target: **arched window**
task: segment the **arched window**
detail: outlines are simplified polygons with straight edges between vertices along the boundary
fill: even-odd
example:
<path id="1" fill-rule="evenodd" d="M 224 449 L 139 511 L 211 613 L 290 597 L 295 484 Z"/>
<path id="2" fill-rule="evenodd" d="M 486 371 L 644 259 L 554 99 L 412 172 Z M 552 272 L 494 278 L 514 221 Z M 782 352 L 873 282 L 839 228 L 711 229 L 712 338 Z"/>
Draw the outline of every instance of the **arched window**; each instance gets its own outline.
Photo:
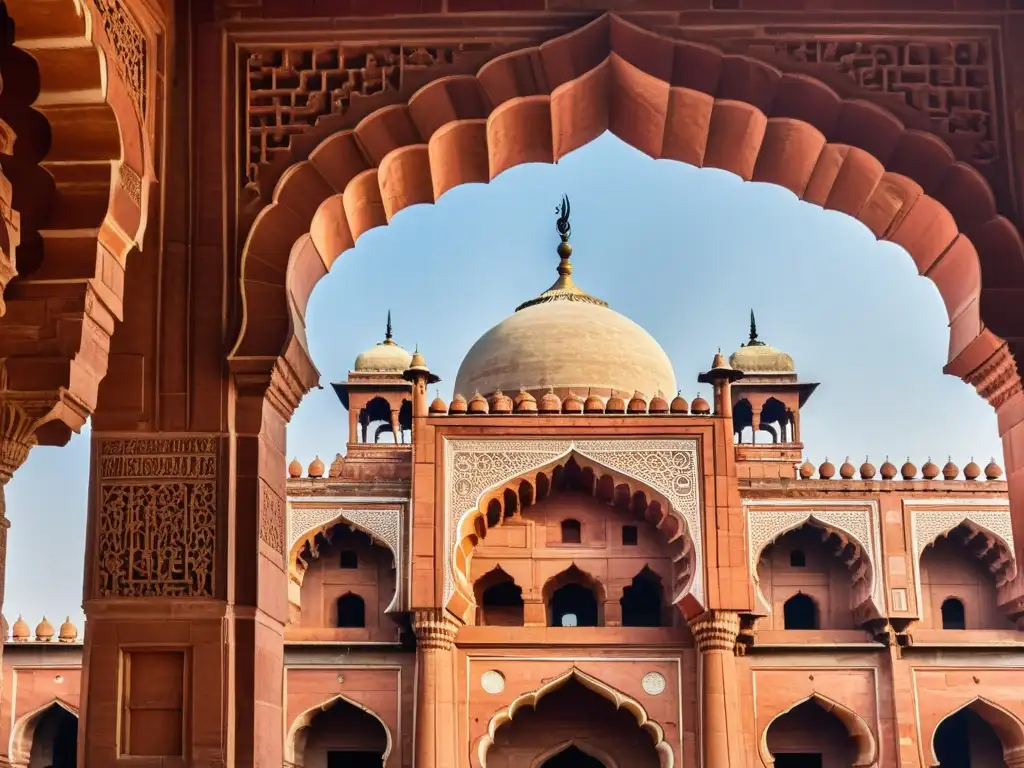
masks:
<path id="1" fill-rule="evenodd" d="M 337 599 L 337 626 L 340 628 L 361 628 L 365 627 L 365 604 L 363 599 L 359 596 L 352 593 L 347 593 Z"/>
<path id="2" fill-rule="evenodd" d="M 620 603 L 622 610 L 622 626 L 629 627 L 653 627 L 662 626 L 662 588 L 659 578 L 649 569 L 645 567 L 632 581 L 631 585 L 625 588 Z"/>
<path id="3" fill-rule="evenodd" d="M 813 630 L 819 628 L 818 612 L 817 605 L 811 597 L 798 593 L 785 602 L 783 609 L 784 615 L 784 628 L 788 630 Z"/>
<path id="4" fill-rule="evenodd" d="M 356 569 L 358 568 L 358 556 L 355 551 L 345 550 L 340 553 L 340 568 L 345 570 Z"/>
<path id="5" fill-rule="evenodd" d="M 962 601 L 953 597 L 945 599 L 941 606 L 941 610 L 942 628 L 950 630 L 961 630 L 966 629 L 965 614 L 965 609 Z"/>
<path id="6" fill-rule="evenodd" d="M 802 568 L 806 567 L 806 558 L 805 553 L 801 550 L 795 549 L 790 552 L 790 566 L 796 568 Z"/>
<path id="7" fill-rule="evenodd" d="M 475 584 L 479 610 L 478 623 L 482 625 L 501 626 L 524 626 L 524 602 L 522 596 L 522 588 L 516 584 L 513 578 L 499 567 L 496 568 L 484 576 Z"/>
<path id="8" fill-rule="evenodd" d="M 550 626 L 561 627 L 598 627 L 598 611 L 597 600 L 592 590 L 582 584 L 570 583 L 559 588 L 552 595 L 550 603 Z"/>
<path id="9" fill-rule="evenodd" d="M 566 519 L 561 522 L 561 542 L 567 544 L 580 544 L 582 540 L 581 529 L 581 524 L 578 520 L 572 519 Z"/>

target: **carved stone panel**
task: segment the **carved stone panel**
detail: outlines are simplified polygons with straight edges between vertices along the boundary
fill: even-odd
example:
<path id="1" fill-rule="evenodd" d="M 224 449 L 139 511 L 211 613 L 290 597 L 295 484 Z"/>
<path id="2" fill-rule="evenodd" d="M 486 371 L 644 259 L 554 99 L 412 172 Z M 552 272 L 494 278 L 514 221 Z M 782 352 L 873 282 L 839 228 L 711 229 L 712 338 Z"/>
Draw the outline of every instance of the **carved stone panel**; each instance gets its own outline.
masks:
<path id="1" fill-rule="evenodd" d="M 877 506 L 872 502 L 816 502 L 811 500 L 795 502 L 786 500 L 772 501 L 768 500 L 746 505 L 750 572 L 755 584 L 755 593 L 765 608 L 771 610 L 771 605 L 762 591 L 758 579 L 758 563 L 765 548 L 781 536 L 811 521 L 816 521 L 828 529 L 833 529 L 847 535 L 859 546 L 870 566 L 870 582 L 868 586 L 870 599 L 881 616 L 887 615 L 884 609 L 884 583 L 880 555 L 880 526 Z M 801 505 L 801 509 L 788 508 L 794 504 Z"/>
<path id="2" fill-rule="evenodd" d="M 457 534 L 462 518 L 476 508 L 483 493 L 519 476 L 566 457 L 573 452 L 600 465 L 645 484 L 665 497 L 672 507 L 671 513 L 680 517 L 693 544 L 694 558 L 694 574 L 688 590 L 700 603 L 704 603 L 702 533 L 700 521 L 697 445 L 695 440 L 445 440 L 446 498 L 445 527 L 444 593 L 446 602 L 455 594 L 454 559 Z M 677 603 L 685 594 L 674 597 Z"/>
<path id="3" fill-rule="evenodd" d="M 140 115 L 145 119 L 147 107 L 147 38 L 142 28 L 126 6 L 126 0 L 93 0 L 114 53 L 115 57 L 114 66 L 122 79 Z"/>
<path id="4" fill-rule="evenodd" d="M 128 439 L 96 439 L 96 573 L 93 592 L 96 597 L 213 597 L 215 593 L 215 559 L 217 535 L 218 467 L 218 439 L 212 436 L 176 438 Z"/>
<path id="5" fill-rule="evenodd" d="M 260 539 L 276 552 L 285 555 L 285 503 L 283 498 L 265 482 L 261 481 L 261 493 L 259 515 L 259 533 Z"/>

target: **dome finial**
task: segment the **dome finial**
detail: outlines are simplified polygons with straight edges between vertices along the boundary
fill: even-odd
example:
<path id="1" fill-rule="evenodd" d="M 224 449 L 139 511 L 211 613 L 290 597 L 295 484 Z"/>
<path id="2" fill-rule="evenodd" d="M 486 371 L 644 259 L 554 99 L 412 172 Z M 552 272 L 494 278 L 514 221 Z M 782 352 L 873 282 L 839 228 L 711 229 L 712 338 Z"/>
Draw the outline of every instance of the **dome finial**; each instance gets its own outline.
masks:
<path id="1" fill-rule="evenodd" d="M 567 195 L 563 194 L 561 205 L 556 210 L 559 214 L 556 224 L 556 228 L 560 236 L 563 243 L 567 243 L 571 235 L 571 228 L 569 219 L 570 209 L 570 203 Z"/>
<path id="2" fill-rule="evenodd" d="M 387 344 L 393 344 L 392 322 L 391 311 L 389 308 L 387 315 L 386 331 L 384 343 Z"/>
<path id="3" fill-rule="evenodd" d="M 743 346 L 763 346 L 766 344 L 759 340 L 757 330 L 755 316 L 753 308 L 750 311 L 750 318 L 749 341 Z"/>

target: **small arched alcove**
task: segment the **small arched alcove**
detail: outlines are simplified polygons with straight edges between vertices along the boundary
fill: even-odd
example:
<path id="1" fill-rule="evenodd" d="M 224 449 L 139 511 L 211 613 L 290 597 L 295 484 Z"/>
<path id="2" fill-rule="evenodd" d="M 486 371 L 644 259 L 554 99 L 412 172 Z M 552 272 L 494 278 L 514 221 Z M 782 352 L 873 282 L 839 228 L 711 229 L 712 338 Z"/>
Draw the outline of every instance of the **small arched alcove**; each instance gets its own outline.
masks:
<path id="1" fill-rule="evenodd" d="M 9 756 L 12 768 L 77 768 L 77 740 L 79 724 L 77 712 L 60 700 L 55 700 L 50 703 L 19 718 L 12 731 Z"/>
<path id="2" fill-rule="evenodd" d="M 336 604 L 336 627 L 345 629 L 364 628 L 366 624 L 366 607 L 363 598 L 350 592 L 338 598 Z"/>
<path id="3" fill-rule="evenodd" d="M 580 569 L 575 564 L 548 580 L 543 589 L 543 595 L 547 607 L 548 627 L 595 627 L 603 624 L 603 613 L 604 591 L 603 586 L 594 578 Z"/>
<path id="4" fill-rule="evenodd" d="M 391 733 L 380 718 L 370 710 L 340 695 L 305 712 L 294 722 L 285 739 L 285 762 L 299 768 L 383 768 L 392 750 Z"/>
<path id="5" fill-rule="evenodd" d="M 814 694 L 809 698 L 797 703 L 774 718 L 762 734 L 760 748 L 762 762 L 769 768 L 831 768 L 839 766 L 857 768 L 877 768 L 878 751 L 875 737 L 865 720 L 848 708 L 819 694 Z"/>
<path id="6" fill-rule="evenodd" d="M 521 587 L 517 585 L 514 579 L 499 566 L 496 567 L 477 580 L 474 586 L 474 591 L 477 603 L 477 624 L 496 626 L 522 626 L 524 622 L 524 602 Z"/>
<path id="7" fill-rule="evenodd" d="M 1018 718 L 998 705 L 981 698 L 976 698 L 946 716 L 935 729 L 932 740 L 932 753 L 929 768 L 1002 768 L 1006 765 L 1016 765 L 1024 753 L 1024 726 Z"/>
<path id="8" fill-rule="evenodd" d="M 656 627 L 664 625 L 664 592 L 660 578 L 646 565 L 643 570 L 634 577 L 630 585 L 624 588 L 620 602 L 622 613 L 622 627 Z"/>
<path id="9" fill-rule="evenodd" d="M 763 626 L 767 629 L 853 629 L 857 627 L 855 608 L 869 593 L 863 573 L 859 578 L 852 573 L 848 562 L 864 557 L 850 541 L 809 521 L 785 533 L 761 552 L 757 569 L 758 587 L 772 608 Z M 871 568 L 860 568 L 869 573 Z"/>
<path id="10" fill-rule="evenodd" d="M 937 539 L 921 553 L 920 562 L 922 609 L 921 628 L 940 629 L 1013 629 L 1014 625 L 998 607 L 997 574 L 992 571 L 1009 562 L 1009 553 L 1001 555 L 993 537 L 968 525 L 961 525 Z M 960 616 L 956 615 L 958 601 Z"/>

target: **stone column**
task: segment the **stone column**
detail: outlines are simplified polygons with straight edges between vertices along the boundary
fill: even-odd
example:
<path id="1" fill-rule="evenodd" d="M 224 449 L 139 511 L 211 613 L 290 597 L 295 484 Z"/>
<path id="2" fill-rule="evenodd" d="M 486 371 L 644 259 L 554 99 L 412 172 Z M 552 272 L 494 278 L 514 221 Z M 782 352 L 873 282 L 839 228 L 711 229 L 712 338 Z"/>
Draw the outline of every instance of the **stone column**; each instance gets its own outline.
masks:
<path id="1" fill-rule="evenodd" d="M 459 624 L 443 609 L 414 610 L 413 624 L 417 639 L 417 666 L 418 670 L 415 739 L 415 767 L 420 768 L 450 768 L 457 765 L 456 732 L 455 659 L 454 640 Z"/>
<path id="2" fill-rule="evenodd" d="M 710 610 L 691 621 L 690 626 L 700 658 L 701 710 L 701 740 L 704 768 L 745 768 L 739 706 L 739 694 L 735 661 L 735 646 L 741 622 L 737 613 L 726 611 Z"/>

